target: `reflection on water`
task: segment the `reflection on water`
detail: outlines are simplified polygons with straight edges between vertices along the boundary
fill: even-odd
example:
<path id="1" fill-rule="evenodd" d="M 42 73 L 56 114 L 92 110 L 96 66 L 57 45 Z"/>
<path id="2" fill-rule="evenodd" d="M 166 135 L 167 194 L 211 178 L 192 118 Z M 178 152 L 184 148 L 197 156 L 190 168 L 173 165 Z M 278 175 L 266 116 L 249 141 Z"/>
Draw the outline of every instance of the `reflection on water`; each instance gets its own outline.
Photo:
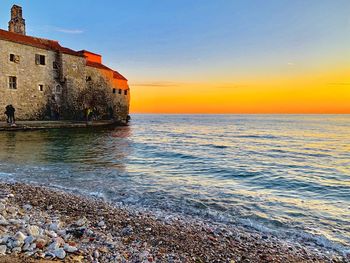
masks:
<path id="1" fill-rule="evenodd" d="M 135 115 L 130 126 L 111 129 L 79 129 L 8 133 L 0 133 L 0 174 L 3 178 L 49 184 L 85 193 L 96 194 L 114 202 L 173 213 L 182 213 L 223 222 L 241 224 L 282 235 L 308 238 L 326 246 L 332 246 L 339 249 L 350 244 L 350 116 L 288 115 L 217 115 Z"/>

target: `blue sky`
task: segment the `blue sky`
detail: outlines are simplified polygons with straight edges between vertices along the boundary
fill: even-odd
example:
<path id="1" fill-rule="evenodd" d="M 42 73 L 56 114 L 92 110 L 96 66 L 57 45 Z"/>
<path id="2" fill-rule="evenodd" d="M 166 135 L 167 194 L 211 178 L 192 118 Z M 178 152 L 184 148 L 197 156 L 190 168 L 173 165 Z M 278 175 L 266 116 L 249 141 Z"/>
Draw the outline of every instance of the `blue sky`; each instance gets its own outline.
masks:
<path id="1" fill-rule="evenodd" d="M 312 76 L 338 68 L 343 71 L 349 69 L 350 53 L 350 0 L 184 0 L 131 0 L 127 1 L 113 0 L 96 1 L 92 0 L 57 1 L 27 0 L 1 0 L 0 19 L 0 28 L 7 28 L 10 8 L 14 4 L 22 5 L 28 35 L 58 40 L 63 45 L 76 50 L 86 49 L 103 55 L 105 64 L 118 70 L 128 78 L 135 95 L 147 92 L 146 87 L 159 87 L 159 93 L 163 89 L 180 88 L 186 91 L 192 84 L 201 93 L 201 83 L 220 83 L 217 85 L 250 86 L 244 83 L 252 80 L 284 78 L 285 80 L 307 74 Z M 344 81 L 344 77 L 333 80 L 331 75 L 331 82 Z M 304 84 L 299 81 L 300 85 L 305 86 L 311 83 Z"/>
<path id="2" fill-rule="evenodd" d="M 196 78 L 227 78 L 226 74 L 240 75 L 249 74 L 247 69 L 256 70 L 256 74 L 269 72 L 283 67 L 281 65 L 295 64 L 301 61 L 305 67 L 312 67 L 321 60 L 329 57 L 340 58 L 345 55 L 349 59 L 350 35 L 350 1 L 346 0 L 273 1 L 195 0 L 177 0 L 99 1 L 86 0 L 70 1 L 43 1 L 39 0 L 17 1 L 1 0 L 0 26 L 6 29 L 9 18 L 9 10 L 13 3 L 22 5 L 27 25 L 27 34 L 58 40 L 64 45 L 76 49 L 86 49 L 103 54 L 105 63 L 117 67 L 137 81 L 150 80 L 169 80 L 180 79 L 184 81 Z"/>

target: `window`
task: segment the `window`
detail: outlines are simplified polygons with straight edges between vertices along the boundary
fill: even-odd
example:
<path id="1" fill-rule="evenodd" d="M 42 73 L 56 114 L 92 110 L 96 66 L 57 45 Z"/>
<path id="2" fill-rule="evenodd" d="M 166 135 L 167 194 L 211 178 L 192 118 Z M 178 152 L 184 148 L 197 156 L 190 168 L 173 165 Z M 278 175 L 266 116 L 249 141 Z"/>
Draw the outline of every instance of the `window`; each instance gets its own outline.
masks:
<path id="1" fill-rule="evenodd" d="M 15 63 L 19 63 L 19 56 L 14 54 L 10 54 L 10 61 Z"/>
<path id="2" fill-rule="evenodd" d="M 93 81 L 92 80 L 91 76 L 87 76 L 86 79 L 87 83 L 89 81 Z"/>
<path id="3" fill-rule="evenodd" d="M 61 86 L 59 85 L 57 85 L 55 89 L 55 93 L 61 93 Z"/>
<path id="4" fill-rule="evenodd" d="M 112 94 L 116 94 L 116 89 L 114 87 L 112 92 L 114 93 Z"/>
<path id="5" fill-rule="evenodd" d="M 124 90 L 124 95 L 127 95 L 128 91 L 126 90 Z"/>
<path id="6" fill-rule="evenodd" d="M 122 94 L 122 89 L 119 89 L 118 93 L 121 94 Z"/>
<path id="7" fill-rule="evenodd" d="M 44 89 L 44 85 L 40 84 L 38 86 L 39 91 L 41 91 L 41 93 Z"/>
<path id="8" fill-rule="evenodd" d="M 47 64 L 45 62 L 45 57 L 44 55 L 36 54 L 35 57 L 35 61 L 37 65 L 43 65 Z"/>
<path id="9" fill-rule="evenodd" d="M 17 77 L 13 76 L 9 76 L 9 88 L 12 89 L 17 89 Z"/>

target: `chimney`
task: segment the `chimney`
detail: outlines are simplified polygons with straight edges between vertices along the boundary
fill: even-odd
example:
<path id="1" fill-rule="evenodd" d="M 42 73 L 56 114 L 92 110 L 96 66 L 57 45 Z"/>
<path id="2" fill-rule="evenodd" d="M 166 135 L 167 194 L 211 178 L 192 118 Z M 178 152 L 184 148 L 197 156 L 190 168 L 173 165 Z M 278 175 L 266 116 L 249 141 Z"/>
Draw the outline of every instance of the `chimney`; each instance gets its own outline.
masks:
<path id="1" fill-rule="evenodd" d="M 12 32 L 24 35 L 26 35 L 25 28 L 25 21 L 22 16 L 22 7 L 15 5 L 13 5 L 11 9 L 11 19 L 9 22 L 9 31 Z"/>

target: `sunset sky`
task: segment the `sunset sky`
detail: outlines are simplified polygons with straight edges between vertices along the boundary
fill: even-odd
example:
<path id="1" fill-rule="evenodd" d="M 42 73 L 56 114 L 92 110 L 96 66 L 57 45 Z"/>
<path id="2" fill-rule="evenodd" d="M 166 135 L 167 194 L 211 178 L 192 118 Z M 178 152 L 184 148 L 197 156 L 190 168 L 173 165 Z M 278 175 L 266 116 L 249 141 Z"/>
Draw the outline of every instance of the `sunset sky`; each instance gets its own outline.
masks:
<path id="1" fill-rule="evenodd" d="M 18 4 L 22 6 L 27 25 L 27 34 L 57 40 L 63 45 L 76 50 L 85 49 L 102 54 L 106 65 L 114 68 L 128 78 L 132 96 L 131 112 L 136 113 L 350 113 L 350 0 L 288 0 L 138 0 L 132 1 L 100 0 L 49 1 L 35 0 L 17 1 L 1 0 L 0 17 L 0 27 L 6 29 L 12 4 Z"/>

